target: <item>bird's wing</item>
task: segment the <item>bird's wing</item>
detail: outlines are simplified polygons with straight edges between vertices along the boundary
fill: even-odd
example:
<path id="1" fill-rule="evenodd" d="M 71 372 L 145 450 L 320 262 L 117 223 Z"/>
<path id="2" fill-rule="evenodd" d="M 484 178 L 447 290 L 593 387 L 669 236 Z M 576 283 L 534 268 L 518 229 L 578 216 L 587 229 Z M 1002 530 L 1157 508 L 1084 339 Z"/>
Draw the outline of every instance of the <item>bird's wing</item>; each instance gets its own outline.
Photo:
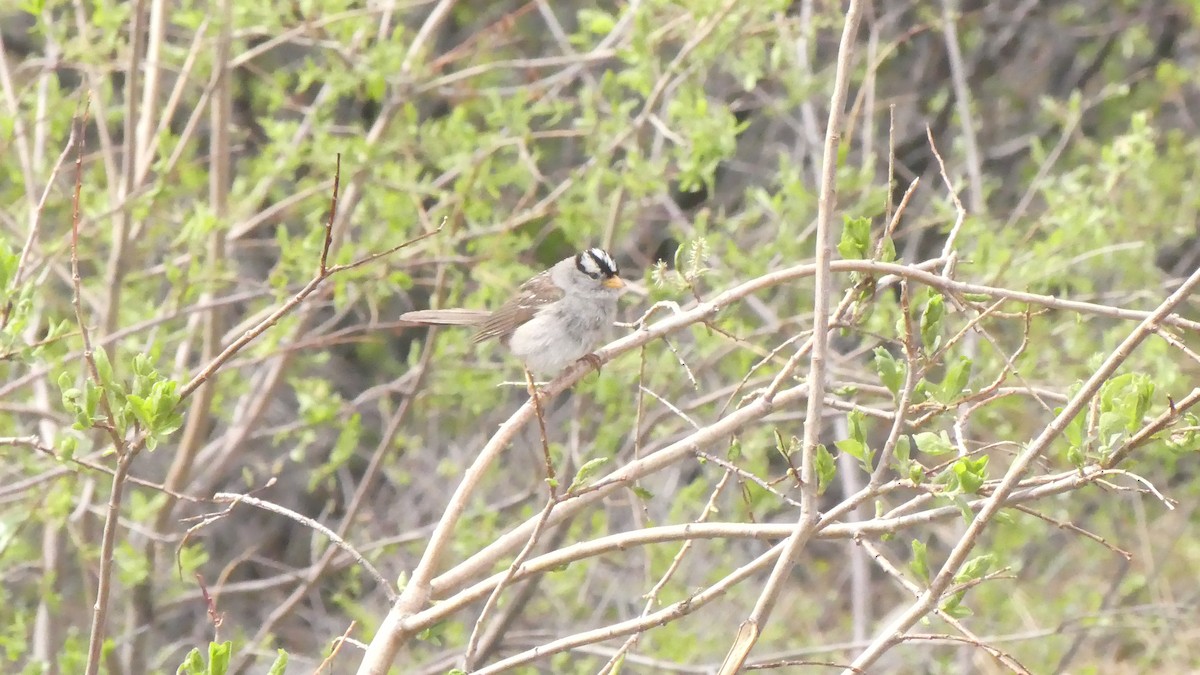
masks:
<path id="1" fill-rule="evenodd" d="M 538 311 L 547 305 L 562 299 L 564 292 L 551 281 L 549 271 L 545 271 L 535 276 L 526 282 L 519 288 L 516 296 L 507 302 L 480 323 L 479 332 L 473 337 L 476 342 L 498 337 L 504 339 L 511 335 L 516 328 L 532 319 Z"/>

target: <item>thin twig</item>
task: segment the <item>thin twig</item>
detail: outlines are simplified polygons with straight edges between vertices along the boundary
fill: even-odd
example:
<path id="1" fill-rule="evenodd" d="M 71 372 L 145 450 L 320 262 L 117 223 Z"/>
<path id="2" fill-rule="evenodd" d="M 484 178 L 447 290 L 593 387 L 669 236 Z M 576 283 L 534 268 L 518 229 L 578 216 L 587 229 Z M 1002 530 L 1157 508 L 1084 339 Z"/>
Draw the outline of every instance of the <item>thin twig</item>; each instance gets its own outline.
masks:
<path id="1" fill-rule="evenodd" d="M 237 493 L 218 492 L 212 497 L 215 503 L 228 503 L 232 506 L 242 503 L 286 517 L 308 528 L 320 533 L 348 554 L 371 575 L 387 595 L 390 601 L 394 601 L 397 596 L 389 581 L 360 553 L 340 536 L 320 522 L 277 504 L 251 496 Z M 227 509 L 222 515 L 231 512 Z"/>
<path id="2" fill-rule="evenodd" d="M 815 261 L 812 345 L 807 383 L 809 387 L 801 453 L 800 513 L 793 532 L 785 543 L 749 616 L 743 621 L 720 669 L 721 675 L 734 675 L 743 667 L 761 632 L 801 551 L 813 533 L 819 518 L 817 510 L 817 479 L 815 460 L 820 438 L 829 343 L 830 303 L 833 291 L 830 263 L 832 255 L 832 219 L 836 204 L 837 158 L 851 73 L 851 64 L 863 4 L 858 0 L 850 0 L 839 47 L 824 146 L 818 206 Z"/>
<path id="3" fill-rule="evenodd" d="M 742 580 L 760 571 L 772 562 L 778 555 L 783 544 L 775 546 L 749 563 L 735 570 L 711 586 L 682 600 L 653 613 L 633 619 L 615 623 L 598 629 L 583 632 L 547 643 L 508 658 L 477 671 L 474 675 L 494 675 L 535 660 L 579 646 L 608 640 L 669 622 L 691 613 L 720 597 Z"/>
<path id="4" fill-rule="evenodd" d="M 343 645 L 349 641 L 349 635 L 357 625 L 357 621 L 352 620 L 341 636 L 335 640 L 330 653 L 314 671 L 314 675 L 318 675 L 328 666 L 332 674 L 332 666 L 332 662 L 339 652 Z"/>
<path id="5" fill-rule="evenodd" d="M 966 69 L 963 59 L 957 31 L 957 25 L 959 10 L 956 0 L 942 0 L 942 30 L 946 46 L 956 107 L 962 132 L 962 140 L 969 179 L 968 194 L 972 212 L 982 213 L 985 206 L 981 159 L 979 150 Z M 951 242 L 957 233 L 957 228 L 950 236 Z"/>
<path id="6" fill-rule="evenodd" d="M 96 593 L 89 639 L 88 659 L 85 671 L 86 675 L 98 674 L 112 582 L 113 556 L 123 490 L 136 450 L 129 448 L 115 427 L 115 420 L 107 392 L 101 392 L 100 407 L 107 419 L 97 425 L 108 433 L 118 457 L 117 467 L 113 475 L 111 491 L 102 535 Z M 90 377 L 98 388 L 104 386 L 93 356 L 90 334 L 82 308 L 78 250 L 79 228 L 79 207 L 82 188 L 84 141 L 84 130 L 88 117 L 89 95 L 84 102 L 82 112 L 75 118 L 77 147 L 75 167 L 75 184 L 72 203 L 71 262 L 74 310 L 84 348 L 83 357 Z"/>

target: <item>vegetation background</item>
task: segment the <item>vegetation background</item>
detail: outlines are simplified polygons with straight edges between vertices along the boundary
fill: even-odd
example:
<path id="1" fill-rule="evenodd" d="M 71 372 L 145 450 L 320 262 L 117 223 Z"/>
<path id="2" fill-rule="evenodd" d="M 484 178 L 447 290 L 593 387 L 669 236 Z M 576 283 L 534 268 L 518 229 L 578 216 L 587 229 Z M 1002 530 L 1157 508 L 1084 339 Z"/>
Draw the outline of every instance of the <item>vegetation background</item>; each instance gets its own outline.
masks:
<path id="1" fill-rule="evenodd" d="M 0 660 L 8 673 L 354 673 L 367 653 L 402 672 L 715 673 L 734 646 L 753 646 L 744 665 L 774 672 L 1081 673 L 1200 671 L 1200 486 L 1197 482 L 1195 301 L 1145 318 L 1198 271 L 1200 31 L 1195 0 L 852 2 L 757 0 L 239 2 L 7 0 L 0 8 L 0 487 Z M 637 288 L 622 300 L 623 327 L 600 375 L 570 369 L 545 404 L 546 453 L 517 367 L 494 346 L 474 347 L 467 332 L 398 326 L 400 312 L 431 306 L 493 307 L 527 276 L 589 244 L 609 247 Z M 839 72 L 848 86 L 844 117 L 829 116 Z M 816 250 L 826 235 L 837 251 L 831 277 Z M 836 185 L 836 208 L 819 210 L 822 186 Z M 829 121 L 837 169 L 823 171 Z M 848 8 L 862 19 L 842 43 Z"/>

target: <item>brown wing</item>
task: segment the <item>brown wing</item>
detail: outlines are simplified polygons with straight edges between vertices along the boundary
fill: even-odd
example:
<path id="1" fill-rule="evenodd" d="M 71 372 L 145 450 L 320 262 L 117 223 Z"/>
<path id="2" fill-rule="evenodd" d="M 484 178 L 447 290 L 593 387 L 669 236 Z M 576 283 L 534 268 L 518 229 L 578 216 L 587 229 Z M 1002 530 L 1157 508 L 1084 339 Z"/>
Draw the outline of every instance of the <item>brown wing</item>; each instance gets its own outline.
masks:
<path id="1" fill-rule="evenodd" d="M 474 343 L 497 337 L 503 340 L 510 336 L 516 328 L 530 320 L 540 309 L 546 305 L 560 300 L 563 296 L 563 291 L 551 282 L 548 270 L 533 277 L 520 287 L 516 296 L 504 304 L 481 323 L 479 330 L 474 337 Z"/>

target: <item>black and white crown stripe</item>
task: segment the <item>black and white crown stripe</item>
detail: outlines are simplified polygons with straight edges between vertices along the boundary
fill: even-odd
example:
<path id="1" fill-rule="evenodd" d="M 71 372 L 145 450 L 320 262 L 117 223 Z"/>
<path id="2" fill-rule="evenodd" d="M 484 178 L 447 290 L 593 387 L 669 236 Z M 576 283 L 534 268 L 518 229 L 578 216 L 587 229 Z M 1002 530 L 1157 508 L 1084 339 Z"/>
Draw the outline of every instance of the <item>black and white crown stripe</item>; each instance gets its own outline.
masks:
<path id="1" fill-rule="evenodd" d="M 619 275 L 618 265 L 607 252 L 599 248 L 590 248 L 576 255 L 576 267 L 582 272 L 591 278 L 595 279 L 615 277 Z"/>

